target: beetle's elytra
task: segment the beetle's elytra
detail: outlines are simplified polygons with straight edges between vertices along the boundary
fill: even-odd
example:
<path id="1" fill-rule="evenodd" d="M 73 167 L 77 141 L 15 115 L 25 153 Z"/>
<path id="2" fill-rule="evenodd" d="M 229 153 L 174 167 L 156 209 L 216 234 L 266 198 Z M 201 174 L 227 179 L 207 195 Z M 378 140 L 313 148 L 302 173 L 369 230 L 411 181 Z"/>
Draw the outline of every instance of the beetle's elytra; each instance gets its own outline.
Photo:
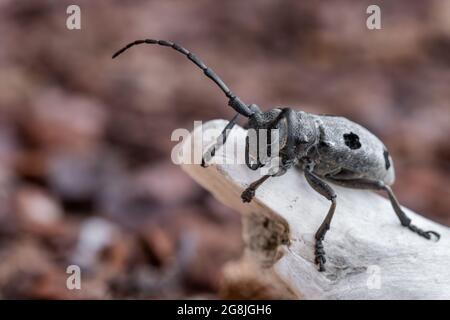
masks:
<path id="1" fill-rule="evenodd" d="M 395 177 L 393 162 L 384 144 L 374 135 L 363 127 L 343 117 L 312 114 L 287 108 L 275 108 L 266 112 L 261 111 L 255 104 L 247 105 L 234 95 L 222 80 L 198 58 L 186 49 L 171 41 L 146 39 L 132 42 L 114 54 L 113 59 L 132 46 L 142 44 L 157 44 L 163 46 L 170 47 L 183 54 L 203 71 L 205 75 L 217 84 L 229 100 L 228 104 L 237 112 L 227 125 L 215 143 L 204 155 L 201 165 L 205 167 L 218 148 L 225 143 L 230 129 L 234 126 L 239 115 L 245 116 L 248 120 L 247 127 L 255 130 L 266 129 L 279 129 L 281 145 L 280 150 L 281 161 L 279 170 L 276 175 L 266 175 L 249 185 L 247 189 L 242 193 L 241 197 L 244 202 L 250 202 L 254 196 L 257 188 L 270 177 L 281 175 L 293 166 L 299 166 L 303 171 L 306 179 L 311 187 L 331 202 L 330 208 L 323 222 L 315 234 L 315 262 L 319 267 L 319 271 L 323 271 L 326 260 L 322 242 L 330 226 L 337 202 L 337 197 L 334 191 L 327 181 L 350 188 L 381 190 L 385 191 L 388 195 L 394 210 L 400 221 L 401 225 L 427 239 L 434 235 L 439 241 L 440 235 L 433 231 L 424 231 L 412 224 L 410 219 L 406 216 L 390 187 L 394 183 Z M 246 140 L 246 163 L 249 168 L 255 170 L 264 166 L 258 159 L 255 164 L 249 161 L 249 139 Z"/>

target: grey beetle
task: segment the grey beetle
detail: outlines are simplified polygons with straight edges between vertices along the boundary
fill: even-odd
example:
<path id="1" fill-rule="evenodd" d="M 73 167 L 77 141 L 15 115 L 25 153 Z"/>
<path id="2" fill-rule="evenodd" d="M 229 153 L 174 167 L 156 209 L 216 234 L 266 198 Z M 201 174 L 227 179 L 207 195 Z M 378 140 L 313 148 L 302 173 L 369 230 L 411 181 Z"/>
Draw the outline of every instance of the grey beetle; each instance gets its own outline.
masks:
<path id="1" fill-rule="evenodd" d="M 228 104 L 237 112 L 224 129 L 214 145 L 206 152 L 202 160 L 202 166 L 206 167 L 208 161 L 213 157 L 216 150 L 226 142 L 228 134 L 235 124 L 239 115 L 248 118 L 247 128 L 256 130 L 265 129 L 279 129 L 280 145 L 279 152 L 281 160 L 280 169 L 276 174 L 266 175 L 249 185 L 240 196 L 244 202 L 250 202 L 254 196 L 257 188 L 270 177 L 281 175 L 293 166 L 299 166 L 303 171 L 306 179 L 311 187 L 331 202 L 329 210 L 323 222 L 315 234 L 315 262 L 319 267 L 319 271 L 323 271 L 326 260 L 322 242 L 326 233 L 329 229 L 336 206 L 336 195 L 333 189 L 326 181 L 349 188 L 381 190 L 386 192 L 394 210 L 400 221 L 401 225 L 427 239 L 434 235 L 438 241 L 441 235 L 433 231 L 424 231 L 411 223 L 411 219 L 406 216 L 390 187 L 394 183 L 395 177 L 392 159 L 383 143 L 374 135 L 361 126 L 343 117 L 324 115 L 316 115 L 287 108 L 276 108 L 263 113 L 255 104 L 247 105 L 234 95 L 220 78 L 198 58 L 186 49 L 171 41 L 147 39 L 132 42 L 114 54 L 113 59 L 132 46 L 142 44 L 155 44 L 170 47 L 183 54 L 203 71 L 205 75 L 217 84 L 229 100 Z M 253 171 L 265 165 L 257 159 L 256 163 L 251 163 L 249 153 L 249 140 L 247 136 L 246 147 L 246 164 Z"/>

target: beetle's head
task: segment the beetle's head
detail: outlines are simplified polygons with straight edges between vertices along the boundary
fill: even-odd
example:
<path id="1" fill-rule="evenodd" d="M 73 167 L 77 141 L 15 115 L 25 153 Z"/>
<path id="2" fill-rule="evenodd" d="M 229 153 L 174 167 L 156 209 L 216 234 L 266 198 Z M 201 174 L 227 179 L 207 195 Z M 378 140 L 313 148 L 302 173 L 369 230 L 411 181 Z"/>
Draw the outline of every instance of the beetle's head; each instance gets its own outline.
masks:
<path id="1" fill-rule="evenodd" d="M 255 105 L 250 105 L 249 108 L 254 112 L 248 119 L 248 121 L 245 127 L 248 129 L 246 141 L 246 155 L 251 161 L 253 165 L 246 164 L 253 170 L 264 165 L 270 159 L 278 154 L 276 151 L 281 145 L 285 144 L 286 138 L 286 130 L 285 121 L 281 121 L 275 125 L 276 120 L 281 111 L 280 109 L 274 109 L 264 112 L 263 112 Z M 274 143 L 279 142 L 276 146 L 276 150 Z"/>
<path id="2" fill-rule="evenodd" d="M 264 112 L 261 111 L 257 105 L 253 104 L 248 107 L 253 111 L 253 113 L 248 119 L 248 121 L 246 127 L 248 129 L 268 129 L 272 125 L 274 121 L 281 111 L 281 110 L 277 108 Z"/>

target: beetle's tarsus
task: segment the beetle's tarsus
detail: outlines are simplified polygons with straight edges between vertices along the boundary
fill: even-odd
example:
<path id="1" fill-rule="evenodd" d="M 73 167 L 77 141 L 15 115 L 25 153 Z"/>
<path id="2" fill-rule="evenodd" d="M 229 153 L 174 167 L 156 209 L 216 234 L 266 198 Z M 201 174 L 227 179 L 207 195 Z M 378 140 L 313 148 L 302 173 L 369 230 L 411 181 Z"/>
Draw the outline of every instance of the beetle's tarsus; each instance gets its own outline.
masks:
<path id="1" fill-rule="evenodd" d="M 440 238 L 440 234 L 434 231 L 425 231 L 419 228 L 412 224 L 407 225 L 408 229 L 429 240 L 433 239 L 432 238 L 432 234 L 436 239 L 436 243 Z"/>
<path id="2" fill-rule="evenodd" d="M 214 146 L 208 150 L 203 154 L 202 158 L 201 165 L 203 168 L 207 168 L 209 165 L 210 160 L 214 157 L 215 153 L 215 148 Z"/>
<path id="3" fill-rule="evenodd" d="M 202 157 L 201 167 L 206 168 L 209 166 L 206 161 L 204 157 Z"/>
<path id="4" fill-rule="evenodd" d="M 315 264 L 317 264 L 319 268 L 320 273 L 321 272 L 325 271 L 325 266 L 326 260 L 325 253 L 322 242 L 323 238 L 322 239 L 318 239 L 316 240 L 315 249 Z"/>
<path id="5" fill-rule="evenodd" d="M 429 230 L 431 231 L 427 231 L 425 232 L 431 235 L 435 236 L 436 240 L 437 243 L 439 241 L 441 236 L 440 235 L 440 234 L 434 231 L 433 231 Z"/>
<path id="6" fill-rule="evenodd" d="M 206 158 L 206 154 L 205 153 L 202 157 L 201 163 L 201 167 L 206 168 L 209 166 L 209 163 L 208 163 L 211 158 L 212 157 Z"/>
<path id="7" fill-rule="evenodd" d="M 270 175 L 264 175 L 259 179 L 250 184 L 244 191 L 241 195 L 241 197 L 244 203 L 247 202 L 252 202 L 250 201 L 254 198 L 256 189 L 270 177 L 272 176 Z"/>
<path id="8" fill-rule="evenodd" d="M 246 188 L 241 195 L 241 199 L 242 199 L 244 203 L 248 203 L 251 202 L 255 195 L 255 190 L 252 188 Z"/>

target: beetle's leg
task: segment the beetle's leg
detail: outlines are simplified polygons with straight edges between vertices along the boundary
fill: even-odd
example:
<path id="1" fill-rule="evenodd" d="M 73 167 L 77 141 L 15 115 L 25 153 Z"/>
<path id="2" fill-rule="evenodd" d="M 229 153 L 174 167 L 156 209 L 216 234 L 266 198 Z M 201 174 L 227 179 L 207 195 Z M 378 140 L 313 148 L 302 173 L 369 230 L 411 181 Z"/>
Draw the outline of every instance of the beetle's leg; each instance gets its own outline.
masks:
<path id="1" fill-rule="evenodd" d="M 402 226 L 406 227 L 412 231 L 427 239 L 431 239 L 431 235 L 434 235 L 439 241 L 440 237 L 440 234 L 434 231 L 425 231 L 417 227 L 411 223 L 411 219 L 406 215 L 402 209 L 391 188 L 382 181 L 377 180 L 361 179 L 341 180 L 330 177 L 329 180 L 345 187 L 352 188 L 363 189 L 380 190 L 384 190 L 388 195 L 392 206 L 402 225 Z"/>
<path id="2" fill-rule="evenodd" d="M 261 167 L 264 165 L 259 161 L 259 157 L 257 157 L 256 163 L 252 163 L 250 159 L 250 139 L 248 135 L 247 134 L 245 145 L 245 162 L 248 168 L 249 168 L 252 170 L 256 170 Z"/>
<path id="3" fill-rule="evenodd" d="M 295 158 L 295 146 L 294 139 L 293 124 L 295 121 L 295 111 L 290 108 L 283 108 L 277 118 L 273 121 L 271 125 L 271 129 L 275 128 L 281 120 L 286 119 L 286 132 L 287 138 L 285 152 L 285 156 L 287 159 L 291 159 Z"/>
<path id="4" fill-rule="evenodd" d="M 325 182 L 320 179 L 315 175 L 307 170 L 305 170 L 305 176 L 307 181 L 311 187 L 326 198 L 331 201 L 331 205 L 327 214 L 324 220 L 315 235 L 315 263 L 319 265 L 319 271 L 325 271 L 324 263 L 326 263 L 325 254 L 323 247 L 322 240 L 323 242 L 326 232 L 329 230 L 332 218 L 334 214 L 336 206 L 336 195 L 333 189 Z"/>
<path id="5" fill-rule="evenodd" d="M 274 174 L 270 174 L 262 176 L 261 178 L 257 180 L 252 183 L 245 189 L 241 195 L 241 199 L 245 202 L 251 202 L 251 201 L 255 195 L 255 192 L 258 187 L 270 177 L 275 177 L 283 175 L 291 166 L 291 164 L 287 164 L 289 165 L 280 166 L 278 171 Z"/>
<path id="6" fill-rule="evenodd" d="M 224 145 L 231 130 L 234 126 L 239 115 L 239 113 L 237 113 L 229 122 L 218 137 L 215 144 L 213 145 L 203 154 L 201 166 L 205 168 L 208 166 L 208 162 L 214 157 L 215 153 L 220 147 Z"/>
<path id="7" fill-rule="evenodd" d="M 242 198 L 243 202 L 251 202 L 251 201 L 255 195 L 255 192 L 258 187 L 270 177 L 272 176 L 270 175 L 264 175 L 264 176 L 250 184 L 249 187 L 246 188 L 241 195 L 241 200 Z"/>

